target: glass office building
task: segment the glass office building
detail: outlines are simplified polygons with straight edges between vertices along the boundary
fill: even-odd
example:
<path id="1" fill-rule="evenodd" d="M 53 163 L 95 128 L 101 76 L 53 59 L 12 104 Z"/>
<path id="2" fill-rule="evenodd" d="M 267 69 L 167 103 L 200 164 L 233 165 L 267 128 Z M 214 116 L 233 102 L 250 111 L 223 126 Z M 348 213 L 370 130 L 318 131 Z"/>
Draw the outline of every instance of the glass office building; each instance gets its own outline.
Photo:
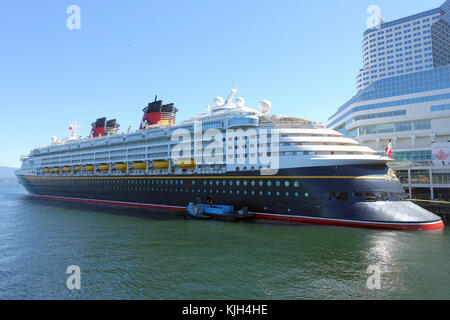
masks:
<path id="1" fill-rule="evenodd" d="M 383 154 L 388 142 L 392 140 L 394 161 L 392 164 L 411 197 L 417 196 L 434 199 L 450 199 L 450 166 L 433 164 L 432 144 L 450 142 L 450 0 L 448 0 L 438 8 L 390 22 L 384 23 L 374 28 L 365 31 L 363 37 L 363 55 L 364 67 L 357 76 L 357 93 L 328 119 L 327 126 L 357 140 Z M 429 177 L 424 179 L 425 171 Z"/>

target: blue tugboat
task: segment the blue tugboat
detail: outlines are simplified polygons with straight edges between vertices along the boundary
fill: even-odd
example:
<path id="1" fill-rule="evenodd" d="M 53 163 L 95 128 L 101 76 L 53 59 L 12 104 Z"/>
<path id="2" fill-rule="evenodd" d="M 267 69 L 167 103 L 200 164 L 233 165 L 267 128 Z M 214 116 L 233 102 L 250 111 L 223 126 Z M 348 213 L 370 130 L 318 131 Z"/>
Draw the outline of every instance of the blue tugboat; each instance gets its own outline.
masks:
<path id="1" fill-rule="evenodd" d="M 186 207 L 188 216 L 193 218 L 200 219 L 211 219 L 211 218 L 219 220 L 235 220 L 246 219 L 254 217 L 253 213 L 249 212 L 247 208 L 243 208 L 240 210 L 235 210 L 234 206 L 228 205 L 216 205 L 212 204 L 212 199 L 208 198 L 206 204 L 199 203 L 199 199 L 197 199 L 197 205 L 192 202 Z"/>

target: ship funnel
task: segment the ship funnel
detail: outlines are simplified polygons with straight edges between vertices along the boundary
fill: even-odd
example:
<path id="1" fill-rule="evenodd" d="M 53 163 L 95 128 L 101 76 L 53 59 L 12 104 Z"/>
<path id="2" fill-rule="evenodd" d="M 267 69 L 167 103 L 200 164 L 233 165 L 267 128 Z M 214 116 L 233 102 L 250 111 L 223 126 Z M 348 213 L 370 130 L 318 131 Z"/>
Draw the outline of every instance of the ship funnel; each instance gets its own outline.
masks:
<path id="1" fill-rule="evenodd" d="M 107 117 L 102 117 L 104 118 L 98 118 L 95 122 L 91 124 L 92 128 L 91 131 L 90 136 L 94 138 L 103 136 L 105 132 L 106 118 Z"/>
<path id="2" fill-rule="evenodd" d="M 174 125 L 176 121 L 176 114 L 179 109 L 175 108 L 173 103 L 163 105 L 162 100 L 156 100 L 155 96 L 155 101 L 148 104 L 148 106 L 143 109 L 144 114 L 140 125 L 140 129 L 145 129 L 152 125 L 163 124 Z"/>

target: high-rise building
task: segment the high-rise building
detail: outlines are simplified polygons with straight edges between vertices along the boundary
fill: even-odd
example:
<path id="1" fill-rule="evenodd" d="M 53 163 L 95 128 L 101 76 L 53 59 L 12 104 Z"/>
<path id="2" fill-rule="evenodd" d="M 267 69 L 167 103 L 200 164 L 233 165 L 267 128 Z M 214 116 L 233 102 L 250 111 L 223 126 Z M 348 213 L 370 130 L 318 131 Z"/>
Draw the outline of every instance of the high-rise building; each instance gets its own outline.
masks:
<path id="1" fill-rule="evenodd" d="M 450 200 L 450 0 L 448 0 L 438 8 L 389 22 L 382 21 L 380 25 L 365 31 L 363 37 L 363 69 L 359 72 L 357 80 L 357 93 L 328 119 L 327 126 L 355 139 L 383 154 L 388 143 L 392 141 L 394 161 L 392 165 L 411 197 L 416 196 L 433 199 L 438 198 Z"/>

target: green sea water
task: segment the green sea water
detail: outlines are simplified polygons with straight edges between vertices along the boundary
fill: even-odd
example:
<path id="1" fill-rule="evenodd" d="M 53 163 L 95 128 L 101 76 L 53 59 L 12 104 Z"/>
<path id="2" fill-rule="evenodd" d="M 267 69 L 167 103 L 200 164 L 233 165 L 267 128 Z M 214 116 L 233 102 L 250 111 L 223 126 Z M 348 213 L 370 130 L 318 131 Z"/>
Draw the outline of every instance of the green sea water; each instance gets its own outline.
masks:
<path id="1" fill-rule="evenodd" d="M 239 222 L 201 221 L 188 219 L 178 214 L 35 199 L 28 196 L 22 186 L 16 183 L 0 183 L 0 299 L 450 299 L 450 230 L 432 231 L 397 231 L 309 225 L 295 225 L 257 221 Z M 79 266 L 81 289 L 68 289 L 66 283 L 70 275 L 65 270 L 72 265 Z M 379 290 L 370 285 L 375 274 L 367 269 L 372 266 L 379 269 Z"/>

